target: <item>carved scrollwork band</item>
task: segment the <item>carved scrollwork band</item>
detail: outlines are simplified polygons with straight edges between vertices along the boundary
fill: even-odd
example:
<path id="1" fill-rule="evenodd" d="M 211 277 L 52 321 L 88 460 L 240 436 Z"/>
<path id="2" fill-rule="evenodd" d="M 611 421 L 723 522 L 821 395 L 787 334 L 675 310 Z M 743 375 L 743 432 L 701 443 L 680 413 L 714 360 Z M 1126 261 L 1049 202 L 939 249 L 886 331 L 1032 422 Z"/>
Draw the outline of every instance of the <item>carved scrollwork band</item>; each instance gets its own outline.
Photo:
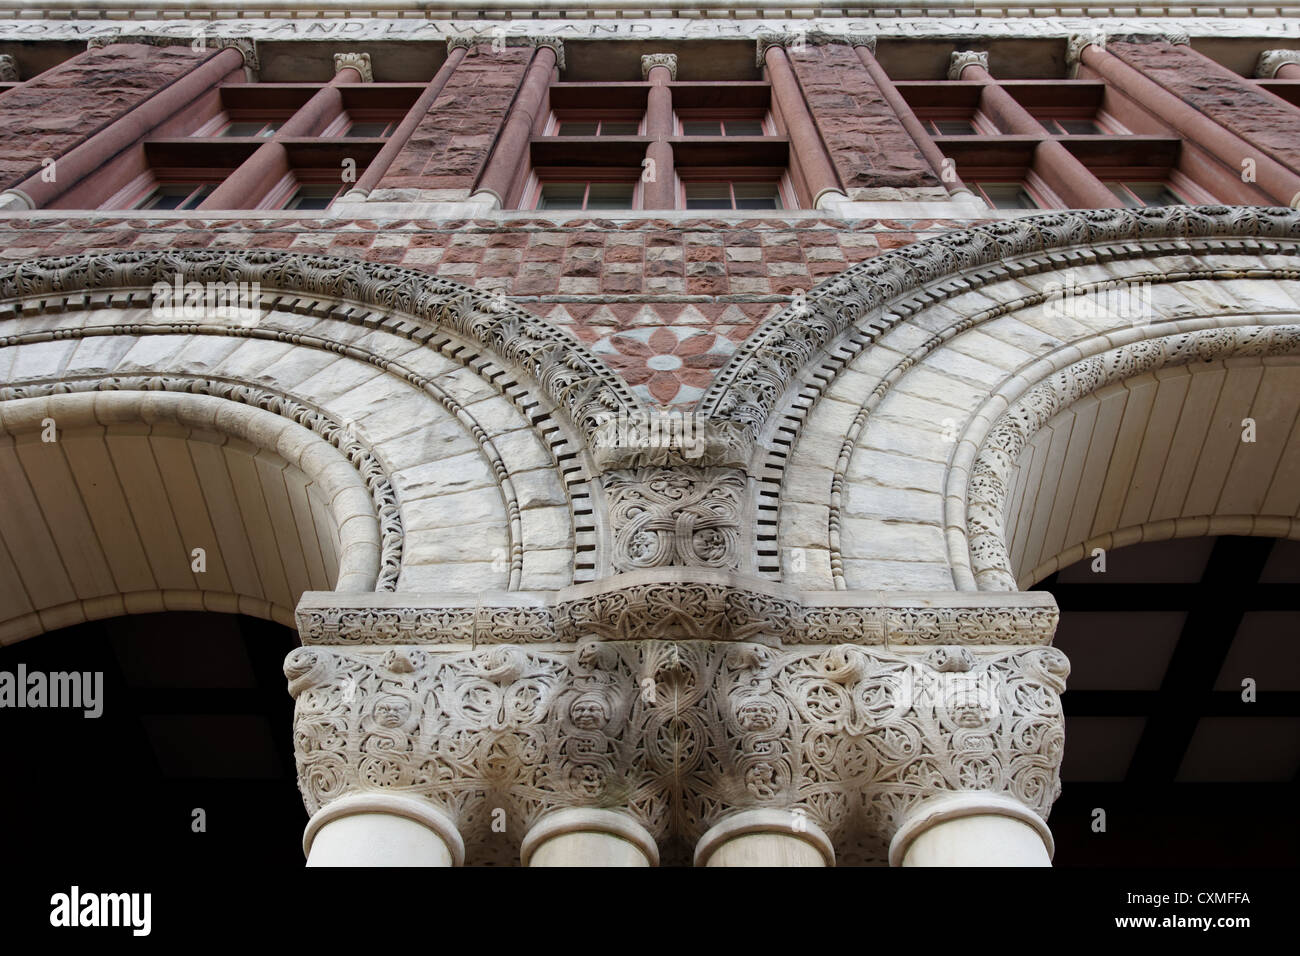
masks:
<path id="1" fill-rule="evenodd" d="M 972 574 L 980 590 L 1013 591 L 1018 589 L 1005 537 L 1004 518 L 1012 471 L 1031 436 L 1061 410 L 1101 387 L 1163 367 L 1237 356 L 1271 356 L 1300 354 L 1300 325 L 1214 328 L 1177 335 L 1146 339 L 1086 358 L 1058 371 L 1026 392 L 990 428 L 974 461 L 967 487 L 967 530 Z"/>
<path id="2" fill-rule="evenodd" d="M 742 543 L 742 514 L 746 483 L 743 472 L 682 467 L 606 473 L 604 480 L 614 538 L 613 568 L 617 572 L 673 566 L 734 569 L 739 566 Z"/>
<path id="3" fill-rule="evenodd" d="M 297 625 L 303 644 L 571 644 L 594 638 L 606 641 L 669 640 L 745 641 L 807 645 L 817 644 L 999 646 L 1049 644 L 1060 614 L 1050 596 L 1031 591 L 1013 598 L 961 592 L 799 592 L 765 580 L 699 569 L 661 569 L 634 572 L 553 592 L 489 592 L 452 601 L 448 596 L 393 595 L 353 596 L 307 592 L 297 608 Z"/>
<path id="4" fill-rule="evenodd" d="M 617 643 L 590 641 L 570 650 L 488 647 L 298 648 L 284 666 L 295 705 L 295 748 L 300 786 L 310 813 L 341 798 L 376 792 L 419 797 L 450 817 L 467 844 L 467 863 L 514 862 L 523 836 L 542 815 L 568 807 L 619 807 L 650 832 L 670 856 L 736 811 L 766 808 L 799 813 L 833 840 L 836 857 L 847 863 L 884 862 L 891 839 L 914 807 L 945 792 L 998 794 L 1045 818 L 1057 794 L 1064 735 L 1060 699 L 1069 665 L 1051 646 L 971 652 L 961 647 L 908 651 L 848 646 L 778 649 L 747 643 L 637 641 Z M 506 834 L 492 832 L 496 810 L 505 810 Z"/>

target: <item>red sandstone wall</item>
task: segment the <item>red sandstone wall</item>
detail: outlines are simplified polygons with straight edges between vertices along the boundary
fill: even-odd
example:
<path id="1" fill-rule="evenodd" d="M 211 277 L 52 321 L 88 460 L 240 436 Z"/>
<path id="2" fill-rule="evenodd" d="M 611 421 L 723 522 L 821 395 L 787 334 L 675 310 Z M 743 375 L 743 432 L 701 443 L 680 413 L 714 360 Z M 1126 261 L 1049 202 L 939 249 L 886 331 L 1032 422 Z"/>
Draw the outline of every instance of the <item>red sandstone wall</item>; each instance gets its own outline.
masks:
<path id="1" fill-rule="evenodd" d="M 932 171 L 851 47 L 841 44 L 809 45 L 800 53 L 790 52 L 791 61 L 814 119 L 840 177 L 849 190 L 888 187 L 941 186 L 940 181 Z"/>
<path id="2" fill-rule="evenodd" d="M 1173 45 L 1162 39 L 1138 41 L 1132 42 L 1109 40 L 1106 49 L 1187 103 L 1293 170 L 1300 169 L 1300 111 L 1276 97 L 1261 91 L 1235 73 L 1197 54 L 1185 45 Z"/>
<path id="3" fill-rule="evenodd" d="M 510 47 L 495 53 L 488 45 L 478 45 L 460 63 L 426 116 L 378 185 L 378 189 L 408 188 L 470 190 L 474 185 L 489 155 L 533 52 L 533 47 Z"/>
<path id="4" fill-rule="evenodd" d="M 178 78 L 215 52 L 211 49 L 195 52 L 188 46 L 155 46 L 140 44 L 119 44 L 85 52 L 0 96 L 0 141 L 5 147 L 0 153 L 0 188 L 11 187 L 41 169 L 41 159 L 59 157 Z"/>

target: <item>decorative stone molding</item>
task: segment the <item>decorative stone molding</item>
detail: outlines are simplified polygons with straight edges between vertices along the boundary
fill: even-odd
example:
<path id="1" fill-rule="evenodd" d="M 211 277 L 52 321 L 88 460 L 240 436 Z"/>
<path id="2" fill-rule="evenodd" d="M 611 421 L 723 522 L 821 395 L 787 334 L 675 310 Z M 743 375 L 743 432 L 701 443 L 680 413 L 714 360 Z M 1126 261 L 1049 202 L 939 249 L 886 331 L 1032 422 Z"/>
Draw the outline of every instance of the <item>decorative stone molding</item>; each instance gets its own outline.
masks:
<path id="1" fill-rule="evenodd" d="M 1172 31 L 1161 34 L 1164 41 L 1171 45 L 1186 45 L 1190 46 L 1190 39 L 1187 33 L 1182 31 Z"/>
<path id="2" fill-rule="evenodd" d="M 1061 263 L 1050 254 L 1059 249 L 1087 247 L 1087 262 L 1139 257 L 1163 242 L 1185 253 L 1189 247 L 1261 253 L 1275 240 L 1300 241 L 1300 213 L 1286 208 L 1205 206 L 1056 212 L 957 230 L 870 258 L 811 290 L 803 308 L 790 307 L 763 324 L 737 351 L 696 405 L 699 415 L 740 424 L 756 436 L 790 385 L 815 359 L 821 364 L 797 395 L 802 410 L 813 407 L 826 384 L 859 353 L 886 331 L 934 303 L 1009 276 L 1056 270 Z"/>
<path id="3" fill-rule="evenodd" d="M 869 34 L 848 34 L 843 39 L 850 45 L 854 47 L 865 47 L 874 55 L 877 44 L 877 36 Z"/>
<path id="4" fill-rule="evenodd" d="M 7 54 L 0 54 L 0 82 L 19 82 L 19 75 L 16 60 L 14 56 Z"/>
<path id="5" fill-rule="evenodd" d="M 365 52 L 350 52 L 346 53 L 337 53 L 333 56 L 335 76 L 343 69 L 348 68 L 355 69 L 360 75 L 362 82 L 373 82 L 373 74 L 370 54 Z"/>
<path id="6" fill-rule="evenodd" d="M 1064 655 L 1050 646 L 988 651 L 972 655 L 967 671 L 937 671 L 920 652 L 851 646 L 779 649 L 748 643 L 638 641 L 618 643 L 591 641 L 571 650 L 488 647 L 298 648 L 284 666 L 295 705 L 295 746 L 299 782 L 309 813 L 345 798 L 387 793 L 424 800 L 445 814 L 466 841 L 468 863 L 512 862 L 524 836 L 544 815 L 567 808 L 621 806 L 663 846 L 696 844 L 706 832 L 740 811 L 775 810 L 799 814 L 827 837 L 841 863 L 883 862 L 897 831 L 923 802 L 947 793 L 976 791 L 1012 800 L 1044 818 L 1058 792 L 1064 728 L 1060 700 L 1069 667 Z M 492 832 L 493 813 L 504 808 L 506 834 Z"/>
<path id="7" fill-rule="evenodd" d="M 792 33 L 772 33 L 758 36 L 756 40 L 756 51 L 755 64 L 757 69 L 761 71 L 766 65 L 765 56 L 769 48 L 778 47 L 783 49 L 794 44 L 798 41 L 797 35 Z"/>
<path id="8" fill-rule="evenodd" d="M 396 493 L 382 464 L 369 448 L 342 424 L 270 388 L 191 376 L 140 376 L 100 378 L 60 379 L 24 383 L 0 387 L 0 403 L 22 399 L 66 394 L 102 391 L 123 392 L 132 391 L 206 395 L 262 409 L 281 416 L 309 429 L 341 452 L 358 472 L 373 500 L 381 536 L 380 567 L 374 590 L 390 592 L 394 590 L 401 569 L 403 529 Z M 0 338 L 1 345 L 10 339 Z"/>
<path id="9" fill-rule="evenodd" d="M 1281 67 L 1288 64 L 1295 64 L 1300 65 L 1300 50 L 1267 50 L 1260 53 L 1256 66 L 1254 75 L 1258 78 L 1273 79 Z"/>
<path id="10" fill-rule="evenodd" d="M 1066 52 L 1066 66 L 1076 71 L 1081 61 L 1083 50 L 1090 45 L 1094 45 L 1104 49 L 1106 38 L 1105 34 L 1099 31 L 1072 35 L 1068 38 Z"/>
<path id="11" fill-rule="evenodd" d="M 950 62 L 947 74 L 948 81 L 959 81 L 965 68 L 972 65 L 981 67 L 988 71 L 988 53 L 984 51 L 954 51 L 950 56 Z"/>
<path id="12" fill-rule="evenodd" d="M 244 60 L 244 67 L 254 73 L 260 72 L 260 61 L 255 39 L 242 37 L 216 36 L 210 38 L 214 47 L 218 49 L 234 48 L 240 52 Z"/>
<path id="13" fill-rule="evenodd" d="M 588 639 L 617 642 L 659 639 L 809 645 L 999 647 L 1049 644 L 1060 616 L 1052 597 L 1038 591 L 996 596 L 969 592 L 802 592 L 762 579 L 703 569 L 654 569 L 626 573 L 552 592 L 485 592 L 481 595 L 413 594 L 340 595 L 330 592 L 306 592 L 295 613 L 300 638 L 305 645 L 575 644 Z M 936 661 L 935 667 L 959 666 Z"/>
<path id="14" fill-rule="evenodd" d="M 437 329 L 444 329 L 484 348 L 508 368 L 526 372 L 590 443 L 596 428 L 613 414 L 637 415 L 638 404 L 627 385 L 569 334 L 498 298 L 415 270 L 342 258 L 271 251 L 154 250 L 33 259 L 0 265 L 0 320 L 9 312 L 40 310 L 47 297 L 83 293 L 121 296 L 128 291 L 147 294 L 156 282 L 172 283 L 178 274 L 183 281 L 256 282 L 265 293 L 299 293 L 304 299 L 295 307 L 376 327 L 388 322 L 417 343 L 429 343 Z M 326 305 L 311 301 L 316 296 L 335 301 Z M 375 362 L 385 368 L 388 359 Z"/>
<path id="15" fill-rule="evenodd" d="M 657 466 L 684 465 L 699 467 L 747 468 L 753 456 L 753 437 L 744 427 L 735 423 L 708 419 L 688 413 L 648 410 L 634 416 L 606 415 L 594 430 L 590 449 L 599 471 Z"/>
<path id="16" fill-rule="evenodd" d="M 1271 356 L 1300 354 L 1300 325 L 1219 328 L 1143 340 L 1088 358 L 1060 370 L 1028 390 L 990 428 L 973 463 L 967 485 L 966 529 L 971 571 L 980 590 L 1017 591 L 1006 541 L 1003 522 L 1012 471 L 1028 439 L 1058 412 L 1091 393 L 1110 384 L 1163 367 L 1236 356 Z"/>
<path id="17" fill-rule="evenodd" d="M 676 81 L 677 77 L 677 54 L 661 53 L 641 56 L 641 73 L 643 81 L 648 79 L 649 73 L 652 68 L 659 66 L 667 68 L 670 73 L 671 80 Z"/>
<path id="18" fill-rule="evenodd" d="M 87 50 L 100 49 L 113 44 L 142 44 L 162 47 L 171 46 L 190 46 L 197 52 L 207 47 L 217 50 L 236 48 L 244 58 L 244 67 L 255 72 L 260 69 L 255 40 L 247 37 L 230 36 L 215 33 L 208 35 L 206 28 L 198 31 L 189 26 L 183 35 L 154 32 L 138 32 L 126 33 L 117 31 L 90 37 L 87 41 Z"/>
<path id="19" fill-rule="evenodd" d="M 555 53 L 557 69 L 562 72 L 566 69 L 565 53 L 563 41 L 559 36 L 534 36 L 530 41 L 533 46 L 539 48 L 544 47 L 552 49 Z"/>
<path id="20" fill-rule="evenodd" d="M 674 468 L 648 469 L 606 473 L 604 481 L 613 537 L 612 567 L 618 572 L 671 566 L 738 569 L 742 545 L 742 518 L 746 481 L 742 472 L 679 466 Z"/>
<path id="21" fill-rule="evenodd" d="M 478 37 L 465 35 L 447 37 L 446 42 L 448 54 L 455 49 L 460 48 L 472 50 L 478 41 Z"/>

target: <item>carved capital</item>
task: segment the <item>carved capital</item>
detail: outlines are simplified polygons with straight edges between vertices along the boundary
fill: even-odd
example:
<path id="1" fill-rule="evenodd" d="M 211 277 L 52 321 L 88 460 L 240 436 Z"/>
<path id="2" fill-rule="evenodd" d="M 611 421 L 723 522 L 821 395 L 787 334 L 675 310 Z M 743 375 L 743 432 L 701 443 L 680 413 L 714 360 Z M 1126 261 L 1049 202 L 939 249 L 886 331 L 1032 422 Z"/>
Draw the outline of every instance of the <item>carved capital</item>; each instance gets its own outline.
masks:
<path id="1" fill-rule="evenodd" d="M 15 57 L 7 54 L 0 54 L 0 82 L 17 82 L 19 79 L 17 64 Z"/>
<path id="2" fill-rule="evenodd" d="M 1075 34 L 1070 36 L 1067 43 L 1066 58 L 1067 67 L 1077 68 L 1085 48 L 1091 45 L 1104 49 L 1106 37 L 1101 31 L 1095 31 L 1085 34 Z"/>
<path id="3" fill-rule="evenodd" d="M 1162 33 L 1161 35 L 1165 42 L 1171 45 L 1185 45 L 1190 46 L 1190 39 L 1187 33 L 1176 31 Z"/>
<path id="4" fill-rule="evenodd" d="M 477 41 L 475 37 L 468 35 L 449 36 L 446 41 L 448 53 L 457 48 L 472 49 L 475 45 Z"/>
<path id="5" fill-rule="evenodd" d="M 370 54 L 365 52 L 334 53 L 334 72 L 336 77 L 341 70 L 348 68 L 355 69 L 360 75 L 362 82 L 373 82 L 373 74 Z"/>
<path id="6" fill-rule="evenodd" d="M 641 74 L 643 80 L 647 80 L 651 69 L 657 66 L 661 66 L 667 68 L 673 81 L 677 80 L 677 54 L 661 53 L 641 56 Z"/>
<path id="7" fill-rule="evenodd" d="M 1266 79 L 1273 79 L 1281 67 L 1288 64 L 1300 64 L 1300 50 L 1268 50 L 1260 53 L 1256 66 L 1254 77 Z"/>
<path id="8" fill-rule="evenodd" d="M 775 47 L 788 49 L 792 52 L 803 52 L 809 40 L 808 35 L 803 33 L 773 33 L 760 35 L 756 40 L 756 66 L 760 71 L 765 65 L 765 57 L 768 49 Z"/>
<path id="9" fill-rule="evenodd" d="M 708 831 L 747 812 L 771 830 L 773 811 L 804 815 L 828 856 L 849 863 L 884 863 L 898 831 L 939 797 L 973 792 L 1044 819 L 1057 794 L 1064 735 L 1060 697 L 1069 668 L 1064 655 L 1050 647 L 996 649 L 971 655 L 964 670 L 938 670 L 918 651 L 850 646 L 780 649 L 749 643 L 648 641 L 619 643 L 592 641 L 567 649 L 462 646 L 444 649 L 301 647 L 287 657 L 284 669 L 296 701 L 294 736 L 299 785 L 310 813 L 340 800 L 387 794 L 425 801 L 466 841 L 466 863 L 513 863 L 528 832 L 548 815 L 570 808 L 620 809 L 662 846 L 694 846 Z"/>
<path id="10" fill-rule="evenodd" d="M 877 43 L 877 39 L 874 35 L 862 34 L 847 34 L 844 38 L 853 48 L 865 47 L 874 55 Z"/>
<path id="11" fill-rule="evenodd" d="M 564 44 L 561 38 L 554 36 L 539 36 L 531 38 L 531 44 L 535 47 L 540 48 L 544 47 L 552 49 L 555 54 L 557 67 L 560 71 L 564 71 L 566 67 Z"/>
<path id="12" fill-rule="evenodd" d="M 211 39 L 214 47 L 218 49 L 234 48 L 240 52 L 244 60 L 244 67 L 256 73 L 260 70 L 260 62 L 255 39 L 240 37 L 216 37 Z"/>
<path id="13" fill-rule="evenodd" d="M 988 71 L 988 53 L 984 51 L 954 51 L 951 55 L 947 78 L 951 80 L 960 80 L 965 67 L 976 65 Z"/>

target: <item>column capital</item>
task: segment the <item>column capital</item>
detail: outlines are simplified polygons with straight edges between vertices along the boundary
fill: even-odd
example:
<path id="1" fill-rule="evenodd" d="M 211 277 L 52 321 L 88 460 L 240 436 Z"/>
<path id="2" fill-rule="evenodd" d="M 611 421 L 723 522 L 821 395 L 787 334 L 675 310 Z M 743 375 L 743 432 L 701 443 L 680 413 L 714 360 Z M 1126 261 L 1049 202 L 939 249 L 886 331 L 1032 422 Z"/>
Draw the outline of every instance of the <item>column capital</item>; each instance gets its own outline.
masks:
<path id="1" fill-rule="evenodd" d="M 556 36 L 537 36 L 530 39 L 532 44 L 536 48 L 546 47 L 553 50 L 555 54 L 557 67 L 560 71 L 564 71 L 566 67 L 564 44 L 562 39 Z"/>
<path id="2" fill-rule="evenodd" d="M 17 82 L 19 77 L 16 60 L 14 56 L 6 54 L 0 54 L 0 82 Z"/>
<path id="3" fill-rule="evenodd" d="M 1300 65 L 1300 50 L 1290 50 L 1280 49 L 1262 51 L 1258 58 L 1254 74 L 1255 78 L 1273 79 L 1282 66 L 1290 64 Z"/>
<path id="4" fill-rule="evenodd" d="M 877 42 L 876 36 L 868 34 L 848 34 L 843 37 L 853 48 L 865 47 L 874 55 L 876 50 Z"/>
<path id="5" fill-rule="evenodd" d="M 1162 32 L 1161 36 L 1164 41 L 1172 45 L 1183 45 L 1190 46 L 1190 39 L 1187 33 L 1179 31 Z"/>
<path id="6" fill-rule="evenodd" d="M 951 55 L 947 78 L 951 80 L 960 80 L 964 69 L 973 65 L 988 70 L 988 53 L 984 51 L 954 51 Z"/>
<path id="7" fill-rule="evenodd" d="M 1088 33 L 1071 35 L 1067 41 L 1066 58 L 1066 67 L 1076 67 L 1080 63 L 1084 49 L 1091 45 L 1105 49 L 1106 35 L 1100 31 L 1092 31 Z"/>
<path id="8" fill-rule="evenodd" d="M 651 69 L 655 67 L 663 67 L 667 68 L 673 81 L 677 80 L 677 67 L 678 59 L 676 54 L 666 53 L 643 55 L 641 59 L 641 74 L 643 80 L 647 80 Z"/>
<path id="9" fill-rule="evenodd" d="M 777 47 L 784 49 L 789 46 L 798 52 L 802 50 L 807 41 L 806 35 L 793 33 L 770 33 L 761 35 L 756 38 L 756 68 L 761 70 L 764 66 L 766 53 L 770 48 Z"/>
<path id="10" fill-rule="evenodd" d="M 255 40 L 244 37 L 212 37 L 212 42 L 214 47 L 218 49 L 232 48 L 238 50 L 244 58 L 244 68 L 256 72 L 260 71 L 260 60 Z"/>
<path id="11" fill-rule="evenodd" d="M 360 75 L 362 82 L 373 82 L 373 74 L 370 54 L 365 52 L 347 52 L 333 54 L 334 72 L 336 77 L 343 69 L 351 68 L 356 70 Z"/>
<path id="12" fill-rule="evenodd" d="M 468 35 L 459 35 L 446 38 L 446 42 L 448 53 L 457 48 L 472 49 L 478 41 L 476 37 Z"/>

